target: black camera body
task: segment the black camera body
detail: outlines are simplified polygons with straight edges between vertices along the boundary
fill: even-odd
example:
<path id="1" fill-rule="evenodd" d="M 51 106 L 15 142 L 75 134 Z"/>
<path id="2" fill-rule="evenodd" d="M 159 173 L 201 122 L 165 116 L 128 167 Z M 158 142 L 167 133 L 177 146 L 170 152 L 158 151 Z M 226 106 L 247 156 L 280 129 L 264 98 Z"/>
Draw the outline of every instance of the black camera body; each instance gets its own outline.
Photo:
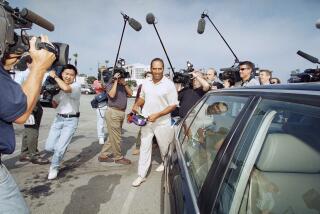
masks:
<path id="1" fill-rule="evenodd" d="M 59 93 L 60 92 L 60 88 L 56 82 L 55 79 L 48 75 L 41 89 L 41 94 L 40 103 L 42 107 L 52 108 L 53 107 L 52 104 L 53 97 Z M 63 66 L 57 66 L 55 69 L 57 76 L 62 79 L 62 72 Z"/>
<path id="2" fill-rule="evenodd" d="M 181 72 L 177 72 L 174 74 L 173 81 L 174 83 L 178 83 L 182 85 L 185 88 L 192 88 L 192 83 L 193 75 L 191 74 L 190 73 L 194 71 L 193 64 L 191 64 L 188 60 L 187 63 L 187 69 L 183 69 L 179 71 Z"/>
<path id="3" fill-rule="evenodd" d="M 307 69 L 302 73 L 300 73 L 291 77 L 288 81 L 288 83 L 295 83 L 312 82 L 316 82 L 320 81 L 320 69 L 318 68 L 314 69 Z"/>
<path id="4" fill-rule="evenodd" d="M 50 31 L 54 31 L 54 25 L 49 22 L 37 14 L 25 8 L 20 11 L 18 8 L 10 8 L 8 1 L 0 0 L 0 58 L 3 59 L 5 55 L 12 54 L 16 54 L 21 55 L 29 50 L 30 46 L 29 44 L 30 36 L 26 34 L 26 29 L 31 29 L 33 23 L 34 23 Z M 42 43 L 39 38 L 37 38 L 36 45 L 36 49 L 45 49 L 54 53 L 56 57 L 56 61 L 53 63 L 53 67 L 67 64 L 68 60 L 69 50 L 69 45 L 62 43 L 52 43 L 52 45 L 46 43 Z M 20 29 L 20 36 L 13 30 Z"/>
<path id="5" fill-rule="evenodd" d="M 121 74 L 120 75 L 119 79 L 120 78 L 130 78 L 130 73 L 126 71 L 123 67 L 117 67 L 113 68 L 113 76 L 117 73 Z"/>

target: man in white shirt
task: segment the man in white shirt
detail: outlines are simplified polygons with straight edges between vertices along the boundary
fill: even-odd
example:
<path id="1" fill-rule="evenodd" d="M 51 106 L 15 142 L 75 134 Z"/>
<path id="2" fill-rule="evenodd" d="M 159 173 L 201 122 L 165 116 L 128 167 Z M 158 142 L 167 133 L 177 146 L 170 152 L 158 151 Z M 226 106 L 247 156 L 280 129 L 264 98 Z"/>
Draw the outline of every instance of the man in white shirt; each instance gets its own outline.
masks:
<path id="1" fill-rule="evenodd" d="M 177 93 L 173 82 L 163 76 L 164 68 L 164 64 L 163 60 L 159 58 L 156 58 L 151 61 L 151 67 L 152 79 L 148 79 L 143 83 L 140 97 L 134 105 L 132 111 L 137 113 L 142 106 L 143 106 L 141 114 L 148 119 L 148 123 L 141 128 L 141 141 L 139 162 L 138 171 L 138 177 L 132 184 L 132 186 L 138 186 L 146 180 L 146 175 L 151 163 L 152 145 L 152 139 L 155 134 L 159 146 L 162 159 L 167 152 L 169 144 L 173 141 L 174 131 L 171 125 L 171 119 L 170 114 L 176 107 L 178 103 Z M 157 169 L 156 171 L 163 171 L 164 167 L 162 163 Z"/>
<path id="2" fill-rule="evenodd" d="M 80 114 L 79 109 L 80 103 L 81 87 L 79 83 L 75 82 L 75 78 L 77 74 L 77 69 L 72 65 L 68 64 L 63 67 L 62 72 L 60 77 L 56 75 L 55 71 L 50 71 L 50 76 L 55 79 L 61 90 L 58 94 L 53 97 L 52 106 L 56 108 L 57 114 L 50 129 L 50 131 L 46 143 L 45 150 L 49 151 L 54 153 L 52 159 L 48 177 L 49 180 L 57 178 L 60 163 L 75 132 L 78 125 L 79 118 Z"/>

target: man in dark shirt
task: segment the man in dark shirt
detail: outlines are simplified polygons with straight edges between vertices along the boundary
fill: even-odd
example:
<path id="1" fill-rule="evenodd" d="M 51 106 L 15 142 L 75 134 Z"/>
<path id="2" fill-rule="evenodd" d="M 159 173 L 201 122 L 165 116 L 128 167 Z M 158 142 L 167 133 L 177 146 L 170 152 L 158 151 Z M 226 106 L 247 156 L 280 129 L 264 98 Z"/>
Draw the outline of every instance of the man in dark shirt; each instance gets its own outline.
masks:
<path id="1" fill-rule="evenodd" d="M 106 89 L 108 96 L 108 108 L 105 115 L 106 118 L 107 128 L 109 135 L 107 141 L 104 145 L 98 158 L 99 162 L 113 162 L 126 165 L 131 164 L 131 161 L 123 157 L 121 152 L 121 148 L 120 144 L 121 138 L 122 125 L 125 118 L 125 110 L 127 106 L 127 97 L 132 96 L 132 91 L 125 81 L 125 79 L 121 77 L 120 73 L 115 73 L 113 79 L 106 84 Z"/>
<path id="2" fill-rule="evenodd" d="M 34 36 L 30 41 L 30 48 L 29 52 L 33 61 L 28 78 L 22 86 L 14 82 L 11 78 L 8 72 L 19 59 L 20 55 L 5 53 L 0 64 L 0 92 L 1 90 L 0 102 L 0 155 L 13 153 L 15 148 L 15 136 L 12 122 L 23 124 L 27 120 L 36 104 L 40 93 L 40 87 L 45 73 L 55 59 L 55 55 L 43 49 L 39 50 L 35 50 L 35 43 L 36 39 Z M 7 213 L 29 213 L 28 208 L 22 196 L 16 183 L 4 165 L 0 162 L 0 212 Z M 40 41 L 48 43 L 49 41 L 46 36 L 42 36 Z"/>
<path id="3" fill-rule="evenodd" d="M 178 92 L 178 97 L 180 109 L 179 107 L 179 115 L 181 118 L 185 117 L 188 112 L 207 91 L 210 90 L 210 84 L 203 78 L 203 74 L 199 72 L 192 72 L 193 78 L 192 88 L 184 88 Z"/>

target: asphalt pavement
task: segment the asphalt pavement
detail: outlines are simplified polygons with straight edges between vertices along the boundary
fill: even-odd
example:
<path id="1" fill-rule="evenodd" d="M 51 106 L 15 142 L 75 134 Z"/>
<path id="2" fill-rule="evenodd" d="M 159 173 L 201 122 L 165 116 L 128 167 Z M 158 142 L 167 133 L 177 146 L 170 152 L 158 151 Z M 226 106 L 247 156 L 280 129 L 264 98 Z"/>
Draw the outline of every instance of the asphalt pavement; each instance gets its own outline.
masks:
<path id="1" fill-rule="evenodd" d="M 18 161 L 20 152 L 23 127 L 22 125 L 15 125 L 17 147 L 15 151 L 12 155 L 4 156 L 3 161 L 14 177 L 32 213 L 39 214 L 49 213 L 52 214 L 68 213 L 87 214 L 105 213 L 112 214 L 155 214 L 160 213 L 160 203 L 161 181 L 162 173 L 154 171 L 159 164 L 160 160 L 159 148 L 155 148 L 153 152 L 152 167 L 148 176 L 147 181 L 137 188 L 130 185 L 137 176 L 138 156 L 131 155 L 132 150 L 135 146 L 135 142 L 138 131 L 138 127 L 134 125 L 124 122 L 123 130 L 122 147 L 123 155 L 132 160 L 132 164 L 127 166 L 110 163 L 102 163 L 98 162 L 98 156 L 102 146 L 98 142 L 96 130 L 96 111 L 89 105 L 94 95 L 82 95 L 80 109 L 81 114 L 78 128 L 66 153 L 57 179 L 51 181 L 47 180 L 49 165 L 38 165 Z M 55 109 L 45 108 L 40 129 L 39 142 L 38 148 L 41 154 L 44 154 L 43 150 L 48 133 L 55 114 Z M 129 98 L 127 111 L 130 110 L 134 100 Z"/>

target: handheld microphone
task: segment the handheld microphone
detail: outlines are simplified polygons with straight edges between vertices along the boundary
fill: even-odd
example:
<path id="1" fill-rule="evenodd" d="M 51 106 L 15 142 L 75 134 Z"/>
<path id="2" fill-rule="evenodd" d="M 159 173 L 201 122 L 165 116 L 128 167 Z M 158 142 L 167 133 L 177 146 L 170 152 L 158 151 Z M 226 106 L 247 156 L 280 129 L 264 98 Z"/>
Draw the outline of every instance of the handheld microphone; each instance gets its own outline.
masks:
<path id="1" fill-rule="evenodd" d="M 299 50 L 297 53 L 298 55 L 304 58 L 313 63 L 318 63 L 319 65 L 319 59 L 316 58 L 310 55 Z"/>
<path id="2" fill-rule="evenodd" d="M 146 16 L 146 20 L 148 24 L 154 24 L 155 22 L 155 17 L 152 13 L 148 13 Z"/>
<path id="3" fill-rule="evenodd" d="M 136 20 L 132 18 L 129 18 L 128 21 L 129 24 L 134 30 L 139 31 L 142 29 L 142 25 Z"/>
<path id="4" fill-rule="evenodd" d="M 205 29 L 205 25 L 206 23 L 204 18 L 201 18 L 198 23 L 197 33 L 198 32 L 200 34 L 202 34 L 203 33 Z"/>
<path id="5" fill-rule="evenodd" d="M 37 14 L 30 10 L 25 8 L 23 8 L 20 13 L 22 17 L 23 17 L 31 22 L 36 24 L 43 28 L 47 29 L 49 31 L 54 31 L 54 25 L 50 22 Z"/>

